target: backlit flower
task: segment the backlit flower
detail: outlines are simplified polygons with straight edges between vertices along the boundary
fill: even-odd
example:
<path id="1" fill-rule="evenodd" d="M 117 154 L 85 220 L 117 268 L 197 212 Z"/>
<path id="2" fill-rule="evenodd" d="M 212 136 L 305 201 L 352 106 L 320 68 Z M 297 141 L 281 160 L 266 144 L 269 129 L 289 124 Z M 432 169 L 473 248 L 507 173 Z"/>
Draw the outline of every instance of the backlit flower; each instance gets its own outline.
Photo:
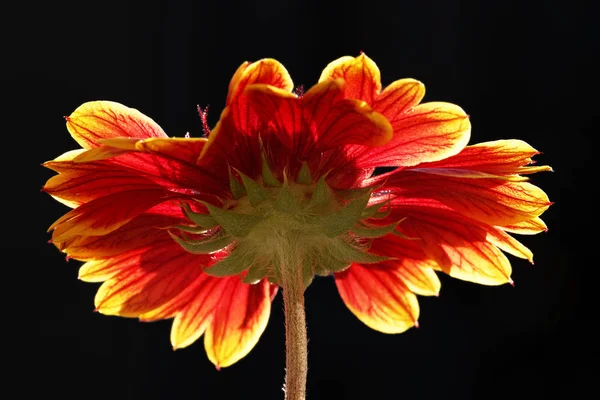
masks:
<path id="1" fill-rule="evenodd" d="M 510 283 L 510 263 L 500 250 L 531 260 L 531 252 L 507 233 L 535 234 L 546 229 L 539 217 L 550 205 L 544 192 L 527 182 L 523 175 L 548 169 L 529 165 L 537 151 L 522 141 L 506 140 L 467 146 L 471 124 L 462 109 L 449 103 L 420 103 L 425 87 L 413 79 L 398 80 L 382 90 L 377 66 L 364 55 L 356 58 L 344 57 L 328 65 L 318 83 L 305 93 L 295 92 L 288 72 L 276 61 L 268 59 L 240 65 L 230 84 L 226 107 L 208 138 L 169 138 L 154 121 L 133 109 L 107 101 L 84 103 L 67 118 L 67 129 L 83 149 L 71 151 L 44 165 L 59 173 L 46 183 L 44 190 L 73 209 L 51 225 L 53 243 L 71 258 L 85 261 L 78 274 L 83 281 L 103 282 L 95 298 L 98 312 L 150 321 L 174 317 L 170 340 L 175 348 L 186 347 L 203 335 L 208 358 L 219 367 L 229 366 L 245 356 L 257 342 L 268 321 L 271 303 L 281 282 L 281 268 L 292 268 L 307 287 L 315 276 L 334 274 L 339 293 L 350 310 L 368 326 L 386 333 L 400 333 L 417 324 L 419 310 L 416 295 L 436 295 L 441 287 L 435 271 L 441 271 L 458 278 L 488 285 Z M 387 174 L 373 175 L 376 167 L 397 167 Z"/>

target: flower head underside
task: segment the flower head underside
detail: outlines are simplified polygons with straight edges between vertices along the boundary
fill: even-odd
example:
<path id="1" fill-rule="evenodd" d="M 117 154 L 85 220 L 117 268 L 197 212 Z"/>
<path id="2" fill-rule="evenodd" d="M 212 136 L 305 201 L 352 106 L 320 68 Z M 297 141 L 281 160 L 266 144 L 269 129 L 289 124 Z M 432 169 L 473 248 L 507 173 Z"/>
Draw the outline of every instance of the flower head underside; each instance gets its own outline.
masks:
<path id="1" fill-rule="evenodd" d="M 257 342 L 268 321 L 271 302 L 281 284 L 281 268 L 294 268 L 306 288 L 316 276 L 333 276 L 340 295 L 350 311 L 369 327 L 387 333 L 400 333 L 417 324 L 419 309 L 416 295 L 438 295 L 440 288 L 437 272 L 480 284 L 497 285 L 511 282 L 511 265 L 505 253 L 532 261 L 533 254 L 510 234 L 534 234 L 547 230 L 539 216 L 551 205 L 545 193 L 528 181 L 527 175 L 551 168 L 532 164 L 537 150 L 520 140 L 504 140 L 468 145 L 472 128 L 465 112 L 456 105 L 440 102 L 421 103 L 425 86 L 414 79 L 401 79 L 382 89 L 378 67 L 366 56 L 340 58 L 326 67 L 318 83 L 305 92 L 296 92 L 286 68 L 271 58 L 241 65 L 233 76 L 224 110 L 207 138 L 170 138 L 151 118 L 118 103 L 99 101 L 82 104 L 67 119 L 67 129 L 82 148 L 66 153 L 44 165 L 58 173 L 45 184 L 44 191 L 73 209 L 51 225 L 53 243 L 71 258 L 84 261 L 79 274 L 84 281 L 103 282 L 94 301 L 98 312 L 149 321 L 174 318 L 170 339 L 175 348 L 186 347 L 203 335 L 208 358 L 219 367 L 229 366 L 245 356 Z M 378 167 L 392 167 L 386 174 L 374 173 Z"/>

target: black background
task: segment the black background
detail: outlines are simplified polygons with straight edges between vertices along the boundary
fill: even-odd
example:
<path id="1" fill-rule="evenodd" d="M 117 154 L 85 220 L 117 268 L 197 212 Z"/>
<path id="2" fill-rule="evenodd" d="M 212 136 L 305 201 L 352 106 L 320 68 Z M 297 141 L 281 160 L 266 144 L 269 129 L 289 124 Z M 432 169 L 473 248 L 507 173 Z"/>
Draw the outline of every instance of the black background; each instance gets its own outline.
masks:
<path id="1" fill-rule="evenodd" d="M 520 239 L 534 251 L 536 266 L 512 257 L 516 286 L 484 287 L 443 277 L 440 298 L 421 298 L 420 328 L 398 335 L 385 335 L 368 329 L 349 312 L 340 299 L 332 279 L 318 279 L 305 293 L 309 334 L 309 399 L 468 399 L 557 396 L 576 397 L 595 376 L 594 313 L 584 311 L 585 286 L 598 263 L 593 259 L 595 235 L 582 230 L 593 226 L 594 184 L 591 160 L 594 104 L 585 100 L 594 82 L 592 60 L 597 49 L 590 12 L 575 2 L 346 1 L 338 4 L 312 0 L 300 2 L 272 1 L 234 3 L 229 1 L 67 2 L 38 3 L 18 12 L 26 37 L 4 37 L 17 51 L 24 79 L 7 83 L 18 86 L 18 99 L 27 102 L 12 137 L 19 139 L 20 149 L 30 146 L 23 170 L 36 177 L 28 180 L 9 170 L 29 212 L 7 212 L 7 226 L 15 226 L 8 241 L 3 246 L 21 257 L 11 263 L 20 276 L 5 289 L 27 288 L 21 296 L 32 301 L 19 313 L 36 323 L 34 339 L 18 346 L 21 352 L 17 362 L 28 379 L 21 393 L 38 392 L 65 398 L 158 399 L 269 399 L 283 398 L 284 358 L 284 328 L 281 296 L 274 301 L 270 323 L 255 349 L 237 364 L 218 372 L 207 359 L 201 339 L 187 349 L 172 352 L 169 340 L 170 321 L 147 324 L 92 313 L 96 285 L 77 281 L 78 261 L 65 262 L 64 256 L 47 243 L 46 227 L 68 210 L 45 194 L 35 193 L 52 174 L 38 165 L 78 146 L 67 133 L 62 117 L 87 100 L 113 100 L 135 108 L 155 119 L 170 136 L 201 135 L 202 129 L 195 105 L 210 106 L 209 122 L 214 125 L 223 106 L 230 77 L 242 61 L 273 57 L 284 63 L 296 83 L 310 87 L 330 60 L 364 51 L 380 66 L 384 85 L 402 77 L 415 77 L 427 85 L 426 101 L 442 100 L 459 104 L 470 114 L 473 127 L 471 143 L 507 138 L 521 138 L 545 153 L 537 161 L 554 166 L 555 172 L 534 176 L 533 182 L 542 187 L 556 203 L 544 216 L 550 232 Z M 37 265 L 29 260 L 34 253 L 40 255 Z"/>

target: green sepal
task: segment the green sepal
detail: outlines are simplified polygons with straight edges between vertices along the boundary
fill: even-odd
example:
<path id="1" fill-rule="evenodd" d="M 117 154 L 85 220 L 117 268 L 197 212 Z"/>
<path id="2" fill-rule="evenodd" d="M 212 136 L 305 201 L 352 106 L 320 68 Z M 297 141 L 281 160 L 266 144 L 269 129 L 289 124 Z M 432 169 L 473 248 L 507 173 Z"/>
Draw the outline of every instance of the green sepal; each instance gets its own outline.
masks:
<path id="1" fill-rule="evenodd" d="M 218 235 L 200 240 L 185 240 L 181 238 L 169 231 L 168 230 L 169 235 L 187 251 L 194 254 L 209 254 L 224 248 L 232 242 L 233 238 L 228 235 Z"/>
<path id="2" fill-rule="evenodd" d="M 248 235 L 252 229 L 262 220 L 262 217 L 258 215 L 244 214 L 222 209 L 205 202 L 203 202 L 216 222 L 229 234 L 239 238 L 242 238 Z"/>
<path id="3" fill-rule="evenodd" d="M 311 199 L 308 206 L 309 208 L 313 208 L 330 205 L 332 199 L 332 192 L 328 185 L 326 184 L 324 175 L 318 181 L 313 192 Z"/>
<path id="4" fill-rule="evenodd" d="M 281 285 L 282 280 L 280 268 L 282 266 L 278 265 L 273 265 L 273 268 L 270 268 L 268 273 L 267 278 L 269 282 L 274 284 Z"/>
<path id="5" fill-rule="evenodd" d="M 297 199 L 293 195 L 289 188 L 287 178 L 284 177 L 284 182 L 282 188 L 280 189 L 275 202 L 275 208 L 279 211 L 287 213 L 292 213 L 297 212 L 299 207 Z"/>
<path id="6" fill-rule="evenodd" d="M 236 170 L 240 176 L 247 193 L 249 201 L 252 206 L 256 206 L 265 201 L 269 198 L 269 194 L 260 184 L 238 170 Z"/>
<path id="7" fill-rule="evenodd" d="M 209 268 L 205 268 L 204 271 L 209 275 L 216 277 L 221 277 L 237 275 L 250 267 L 254 258 L 252 254 L 246 249 L 242 245 L 238 245 L 229 255 Z"/>
<path id="8" fill-rule="evenodd" d="M 401 238 L 408 240 L 421 240 L 421 238 L 417 237 L 411 237 L 407 236 L 395 229 L 390 232 L 391 233 Z M 407 219 L 407 217 L 404 217 L 395 223 L 396 225 L 400 225 L 401 223 Z"/>
<path id="9" fill-rule="evenodd" d="M 372 187 L 366 187 L 362 188 L 358 188 L 345 190 L 337 190 L 336 193 L 339 197 L 345 200 L 353 200 L 358 198 L 362 196 L 366 193 L 371 193 L 373 189 Z"/>
<path id="10" fill-rule="evenodd" d="M 311 284 L 315 274 L 315 270 L 314 265 L 315 265 L 315 261 L 309 254 L 305 254 L 302 260 L 302 265 L 301 263 L 302 271 L 302 278 L 305 289 Z"/>
<path id="11" fill-rule="evenodd" d="M 384 203 L 379 203 L 366 207 L 363 212 L 361 216 L 362 219 L 373 218 L 377 219 L 381 219 L 386 217 L 391 213 L 390 201 L 388 200 Z M 388 207 L 386 211 L 378 211 L 385 206 Z"/>
<path id="12" fill-rule="evenodd" d="M 315 274 L 312 263 L 308 264 L 303 264 L 302 269 L 303 267 L 302 273 L 302 277 L 305 290 L 310 284 L 311 284 Z"/>
<path id="13" fill-rule="evenodd" d="M 298 177 L 296 182 L 300 184 L 308 185 L 312 183 L 312 179 L 309 168 L 307 162 L 303 162 L 301 168 L 299 172 Z"/>
<path id="14" fill-rule="evenodd" d="M 351 232 L 358 236 L 365 238 L 378 238 L 394 232 L 396 228 L 401 221 L 391 224 L 383 226 L 375 227 L 368 226 L 362 222 L 352 227 Z"/>
<path id="15" fill-rule="evenodd" d="M 247 272 L 246 276 L 243 277 L 242 280 L 243 283 L 252 284 L 256 283 L 269 274 L 270 269 L 268 263 L 257 262 L 255 261 L 250 267 Z"/>
<path id="16" fill-rule="evenodd" d="M 382 219 L 386 218 L 390 215 L 391 211 L 391 208 L 389 208 L 385 211 L 380 211 L 374 214 L 371 218 L 378 219 Z"/>
<path id="17" fill-rule="evenodd" d="M 177 225 L 173 225 L 175 226 L 170 226 L 164 229 L 176 229 L 185 232 L 197 234 L 201 234 L 206 232 L 209 230 L 205 228 L 200 226 L 193 226 Z"/>
<path id="18" fill-rule="evenodd" d="M 349 267 L 351 263 L 340 260 L 330 257 L 322 257 L 319 263 L 314 264 L 314 271 L 316 275 L 323 276 L 327 276 L 332 273 L 339 272 L 343 271 Z"/>
<path id="19" fill-rule="evenodd" d="M 230 189 L 232 193 L 234 199 L 237 200 L 243 197 L 247 194 L 244 185 L 241 184 L 233 174 L 230 168 L 229 173 L 229 175 Z"/>
<path id="20" fill-rule="evenodd" d="M 218 224 L 214 218 L 208 214 L 196 213 L 192 211 L 188 204 L 183 203 L 182 207 L 185 214 L 188 219 L 192 222 L 198 226 L 207 229 L 215 228 Z"/>
<path id="21" fill-rule="evenodd" d="M 335 237 L 347 232 L 361 219 L 361 215 L 369 200 L 371 193 L 369 192 L 364 193 L 359 197 L 351 201 L 342 208 L 329 214 L 323 216 L 315 217 L 315 224 L 319 232 L 331 237 Z"/>
<path id="22" fill-rule="evenodd" d="M 348 243 L 341 238 L 335 238 L 329 246 L 328 249 L 332 257 L 346 263 L 366 263 L 366 264 L 395 259 L 392 257 L 380 256 L 366 252 Z M 331 272 L 337 272 L 336 270 Z"/>
<path id="23" fill-rule="evenodd" d="M 269 283 L 276 285 L 280 285 L 281 283 L 281 282 L 276 276 L 274 271 L 277 269 L 272 269 L 266 277 Z"/>
<path id="24" fill-rule="evenodd" d="M 262 168 L 262 180 L 265 186 L 274 187 L 281 187 L 281 184 L 275 176 L 269 166 L 264 153 L 261 153 L 262 165 L 261 170 Z"/>
<path id="25" fill-rule="evenodd" d="M 417 237 L 411 237 L 407 236 L 396 230 L 395 229 L 392 233 L 401 238 L 408 240 L 421 240 L 421 238 Z"/>

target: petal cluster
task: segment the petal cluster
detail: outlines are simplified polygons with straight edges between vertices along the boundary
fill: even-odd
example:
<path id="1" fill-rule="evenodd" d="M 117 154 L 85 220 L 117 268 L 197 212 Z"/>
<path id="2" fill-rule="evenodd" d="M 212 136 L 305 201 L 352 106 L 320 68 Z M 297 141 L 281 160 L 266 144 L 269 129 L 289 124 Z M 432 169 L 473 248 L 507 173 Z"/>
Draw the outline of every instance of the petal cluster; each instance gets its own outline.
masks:
<path id="1" fill-rule="evenodd" d="M 291 204 L 307 204 L 307 211 L 323 189 L 331 196 L 318 212 L 293 218 L 311 219 L 310 229 L 321 226 L 311 243 L 320 243 L 319 254 L 326 252 L 318 235 L 326 236 L 355 255 L 322 271 L 333 272 L 338 290 L 347 307 L 369 327 L 387 333 L 400 333 L 417 324 L 420 311 L 416 295 L 437 295 L 441 287 L 437 272 L 485 285 L 511 283 L 511 265 L 505 253 L 532 261 L 532 253 L 509 234 L 535 234 L 547 229 L 540 216 L 551 204 L 542 190 L 528 182 L 527 175 L 551 168 L 532 165 L 536 150 L 520 140 L 501 140 L 468 146 L 471 130 L 469 118 L 459 106 L 441 102 L 421 103 L 425 92 L 423 84 L 413 79 L 401 79 L 382 89 L 378 67 L 366 56 L 340 58 L 326 67 L 317 83 L 306 92 L 296 91 L 287 70 L 272 58 L 241 65 L 233 76 L 224 110 L 208 138 L 169 138 L 156 122 L 134 109 L 109 101 L 86 102 L 67 117 L 67 130 L 81 147 L 44 164 L 58 173 L 43 186 L 46 192 L 72 209 L 50 227 L 53 243 L 71 258 L 85 261 L 79 272 L 83 281 L 102 282 L 95 301 L 98 312 L 150 321 L 173 318 L 171 341 L 174 348 L 186 347 L 203 335 L 208 358 L 218 367 L 229 366 L 245 356 L 257 342 L 267 323 L 272 300 L 278 290 L 277 279 L 251 269 L 239 255 L 241 246 L 255 246 L 243 254 L 266 254 L 256 237 L 268 237 L 272 225 L 265 223 L 275 212 L 296 213 Z M 365 198 L 350 225 L 320 223 L 348 208 L 356 194 Z M 269 199 L 251 199 L 262 191 L 272 197 L 273 211 L 259 204 Z M 325 258 L 310 256 L 310 271 L 322 269 Z M 289 181 L 301 186 L 289 193 L 278 188 Z M 286 200 L 292 192 L 307 198 L 298 203 Z M 378 167 L 394 167 L 390 173 L 374 174 Z M 269 270 L 269 257 L 262 259 L 261 268 Z"/>

